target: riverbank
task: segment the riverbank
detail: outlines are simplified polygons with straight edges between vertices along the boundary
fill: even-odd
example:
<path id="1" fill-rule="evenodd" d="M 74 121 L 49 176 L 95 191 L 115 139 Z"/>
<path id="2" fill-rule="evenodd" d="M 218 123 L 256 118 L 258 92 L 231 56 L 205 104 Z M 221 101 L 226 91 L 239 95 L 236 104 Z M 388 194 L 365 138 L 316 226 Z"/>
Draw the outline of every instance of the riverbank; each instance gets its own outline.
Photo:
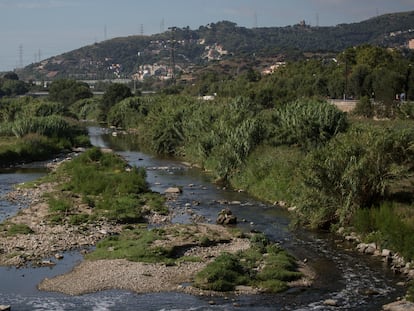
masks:
<path id="1" fill-rule="evenodd" d="M 184 260 L 173 264 L 159 263 L 144 263 L 128 261 L 124 259 L 86 260 L 76 267 L 70 273 L 51 279 L 46 279 L 38 285 L 40 290 L 59 292 L 71 295 L 77 295 L 110 289 L 124 289 L 139 293 L 172 291 L 176 291 L 199 295 L 209 295 L 213 293 L 184 285 L 192 282 L 196 273 L 201 270 L 223 253 L 236 253 L 251 248 L 250 236 L 240 237 L 231 228 L 219 225 L 205 224 L 191 225 L 191 238 L 198 236 L 196 241 L 183 240 L 182 233 L 172 237 L 167 244 L 172 245 L 178 245 L 178 249 L 185 248 L 185 253 L 180 255 Z M 57 260 L 61 259 L 65 250 L 84 249 L 86 254 L 88 249 L 106 237 L 120 234 L 125 229 L 125 225 L 118 225 L 112 222 L 99 221 L 83 223 L 81 225 L 57 224 L 51 223 L 48 218 L 50 212 L 49 207 L 45 199 L 45 194 L 55 191 L 58 186 L 57 182 L 43 182 L 29 188 L 22 186 L 8 194 L 8 199 L 16 202 L 24 202 L 30 206 L 20 209 L 17 215 L 8 219 L 3 228 L 15 225 L 23 226 L 31 230 L 26 234 L 18 234 L 10 235 L 5 229 L 0 235 L 0 265 L 13 266 L 19 267 L 32 264 L 37 265 L 53 265 Z M 301 265 L 301 271 L 305 277 L 289 284 L 291 286 L 310 286 L 314 276 L 310 270 Z M 237 286 L 235 290 L 236 294 L 254 294 L 261 291 L 257 288 L 246 286 Z M 163 228 L 170 228 L 175 226 L 168 223 L 169 216 L 163 218 Z M 88 208 L 83 206 L 82 214 L 88 212 Z M 150 217 L 153 221 L 160 217 Z M 177 232 L 182 228 L 174 228 Z"/>
<path id="2" fill-rule="evenodd" d="M 122 228 L 118 225 L 106 222 L 89 223 L 80 225 L 79 226 L 66 224 L 50 224 L 47 218 L 49 212 L 47 203 L 45 202 L 44 195 L 51 192 L 56 187 L 56 183 L 41 183 L 33 187 L 27 188 L 24 185 L 7 194 L 7 199 L 16 202 L 22 202 L 20 206 L 29 205 L 25 208 L 21 208 L 17 215 L 10 218 L 3 224 L 6 230 L 0 233 L 0 265 L 5 266 L 13 266 L 20 267 L 28 264 L 41 265 L 53 265 L 53 260 L 61 257 L 61 253 L 67 251 L 77 249 L 85 249 L 95 245 L 100 240 L 106 236 L 120 232 Z M 16 234 L 11 235 L 7 232 L 7 228 L 14 225 L 24 226 L 31 231 L 27 234 Z"/>

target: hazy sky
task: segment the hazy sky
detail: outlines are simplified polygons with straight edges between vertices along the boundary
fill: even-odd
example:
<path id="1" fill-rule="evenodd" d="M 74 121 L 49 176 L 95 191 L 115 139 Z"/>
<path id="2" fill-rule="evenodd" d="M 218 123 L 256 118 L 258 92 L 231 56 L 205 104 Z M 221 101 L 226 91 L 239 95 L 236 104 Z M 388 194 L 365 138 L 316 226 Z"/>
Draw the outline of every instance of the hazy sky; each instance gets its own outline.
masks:
<path id="1" fill-rule="evenodd" d="M 263 27 L 293 25 L 304 19 L 308 24 L 324 26 L 345 23 L 358 22 L 381 14 L 414 10 L 414 0 L 0 0 L 0 71 L 12 70 L 22 63 L 24 65 L 106 39 L 143 33 L 147 35 L 157 33 L 171 26 L 197 28 L 208 23 L 227 20 L 249 28 L 256 26 Z"/>

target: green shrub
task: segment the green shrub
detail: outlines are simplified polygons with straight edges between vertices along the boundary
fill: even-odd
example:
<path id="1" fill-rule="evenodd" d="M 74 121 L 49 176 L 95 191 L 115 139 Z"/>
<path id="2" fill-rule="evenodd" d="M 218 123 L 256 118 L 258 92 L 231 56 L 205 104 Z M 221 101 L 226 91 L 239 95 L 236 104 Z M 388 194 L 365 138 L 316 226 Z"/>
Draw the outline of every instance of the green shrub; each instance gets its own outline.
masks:
<path id="1" fill-rule="evenodd" d="M 138 228 L 136 229 L 124 230 L 120 235 L 108 237 L 97 243 L 97 247 L 93 252 L 88 254 L 86 258 L 95 260 L 100 259 L 117 259 L 124 258 L 130 261 L 150 262 L 154 263 L 159 262 L 172 262 L 173 259 L 162 256 L 166 253 L 161 252 L 160 249 L 155 249 L 151 247 L 152 243 L 156 240 L 162 239 L 162 236 L 157 229 L 148 230 L 145 228 Z"/>
<path id="2" fill-rule="evenodd" d="M 269 141 L 274 145 L 278 145 L 285 144 L 289 145 L 298 144 L 308 149 L 314 146 L 318 146 L 326 142 L 337 134 L 346 130 L 348 126 L 346 114 L 327 102 L 323 102 L 312 100 L 302 100 L 274 109 L 270 121 L 274 128 L 269 130 Z"/>
<path id="3" fill-rule="evenodd" d="M 61 213 L 65 215 L 69 213 L 72 208 L 73 202 L 68 198 L 62 197 L 64 196 L 58 197 L 50 196 L 48 200 L 49 210 L 50 212 L 55 213 Z"/>
<path id="4" fill-rule="evenodd" d="M 96 210 L 104 215 L 107 219 L 115 221 L 122 224 L 131 223 L 137 223 L 143 221 L 143 216 L 140 201 L 137 197 L 133 195 L 119 197 L 118 196 L 114 197 L 108 196 L 104 196 L 103 199 L 98 202 L 96 206 Z"/>
<path id="5" fill-rule="evenodd" d="M 408 260 L 412 260 L 414 257 L 414 228 L 411 224 L 406 222 L 400 213 L 396 209 L 394 204 L 387 202 L 383 202 L 378 209 L 374 207 L 368 209 L 358 210 L 355 214 L 352 223 L 358 232 L 364 235 L 365 238 L 371 242 L 375 242 L 385 248 L 390 248 L 404 256 Z"/>
<path id="6" fill-rule="evenodd" d="M 299 170 L 301 162 L 306 155 L 298 148 L 282 146 L 276 147 L 261 145 L 256 148 L 247 158 L 244 163 L 236 173 L 232 175 L 231 182 L 232 186 L 237 189 L 242 189 L 254 195 L 258 196 L 262 199 L 272 203 L 278 201 L 293 202 L 301 180 Z"/>
<path id="7" fill-rule="evenodd" d="M 5 227 L 6 225 L 7 234 L 8 236 L 12 236 L 20 234 L 24 234 L 25 235 L 33 233 L 33 231 L 29 226 L 25 224 L 7 223 L 6 223 Z"/>
<path id="8" fill-rule="evenodd" d="M 357 209 L 369 207 L 382 201 L 387 195 L 390 185 L 407 174 L 412 166 L 413 152 L 412 145 L 414 141 L 414 131 L 410 129 L 393 127 L 356 126 L 345 134 L 338 135 L 325 146 L 311 152 L 303 162 L 301 169 L 303 184 L 296 202 L 298 209 L 298 216 L 307 223 L 314 227 L 321 227 L 328 226 L 333 223 L 348 224 Z"/>
<path id="9" fill-rule="evenodd" d="M 199 287 L 206 290 L 223 291 L 230 291 L 234 290 L 235 286 L 241 284 L 247 283 L 247 278 L 245 277 L 244 270 L 239 260 L 235 255 L 224 253 L 218 257 L 204 269 L 198 273 L 195 277 L 195 286 Z"/>
<path id="10" fill-rule="evenodd" d="M 90 219 L 88 214 L 74 214 L 69 216 L 69 224 L 74 225 L 80 225 L 88 222 L 89 220 Z"/>
<path id="11" fill-rule="evenodd" d="M 231 291 L 238 285 L 248 285 L 257 287 L 269 292 L 278 292 L 288 288 L 287 282 L 295 280 L 303 276 L 297 271 L 297 267 L 295 258 L 291 256 L 279 246 L 269 241 L 265 235 L 261 234 L 256 234 L 251 237 L 252 245 L 250 249 L 234 254 L 223 254 L 218 257 L 204 269 L 196 275 L 194 285 L 203 289 L 219 291 Z"/>

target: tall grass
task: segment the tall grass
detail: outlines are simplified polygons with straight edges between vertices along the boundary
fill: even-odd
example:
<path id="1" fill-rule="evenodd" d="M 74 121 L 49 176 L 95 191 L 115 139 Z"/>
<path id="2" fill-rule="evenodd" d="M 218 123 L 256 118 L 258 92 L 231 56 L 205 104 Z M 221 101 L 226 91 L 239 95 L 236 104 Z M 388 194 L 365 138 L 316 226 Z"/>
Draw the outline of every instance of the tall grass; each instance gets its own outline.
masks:
<path id="1" fill-rule="evenodd" d="M 300 164 L 306 155 L 298 148 L 288 147 L 283 146 L 277 147 L 262 145 L 256 148 L 247 158 L 245 162 L 235 174 L 231 177 L 231 184 L 237 189 L 243 189 L 265 201 L 272 202 L 278 201 L 293 202 L 301 181 L 299 170 Z"/>
<path id="2" fill-rule="evenodd" d="M 414 259 L 414 225 L 397 210 L 397 205 L 390 202 L 384 202 L 378 208 L 362 209 L 357 211 L 353 219 L 353 225 L 357 231 L 364 235 L 367 240 L 371 242 L 375 242 L 384 248 L 389 248 L 403 255 L 407 261 Z"/>

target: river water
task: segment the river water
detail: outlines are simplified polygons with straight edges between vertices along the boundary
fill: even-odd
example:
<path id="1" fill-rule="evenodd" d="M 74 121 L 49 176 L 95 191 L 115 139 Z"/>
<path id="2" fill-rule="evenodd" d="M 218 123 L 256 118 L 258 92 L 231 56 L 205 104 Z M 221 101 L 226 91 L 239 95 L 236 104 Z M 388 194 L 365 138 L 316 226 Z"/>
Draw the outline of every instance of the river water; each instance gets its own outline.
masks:
<path id="1" fill-rule="evenodd" d="M 304 260 L 317 272 L 318 276 L 311 288 L 293 289 L 281 294 L 263 295 L 231 296 L 222 298 L 200 297 L 177 293 L 136 294 L 125 291 L 108 291 L 73 297 L 55 293 L 37 291 L 36 286 L 43 278 L 65 273 L 83 259 L 79 252 L 67 252 L 65 258 L 52 268 L 19 268 L 0 267 L 0 304 L 12 305 L 12 310 L 145 310 L 244 310 L 262 311 L 279 310 L 379 310 L 383 304 L 390 302 L 403 294 L 403 289 L 396 285 L 400 280 L 377 258 L 361 255 L 351 250 L 351 245 L 337 246 L 334 235 L 289 229 L 289 216 L 286 211 L 259 202 L 245 194 L 227 189 L 220 188 L 211 183 L 209 176 L 199 170 L 170 159 L 163 159 L 139 151 L 123 137 L 106 135 L 98 128 L 90 128 L 91 141 L 95 146 L 112 148 L 128 160 L 130 164 L 147 168 L 147 179 L 153 190 L 163 193 L 169 186 L 181 186 L 183 190 L 177 201 L 170 202 L 170 207 L 175 211 L 174 222 L 186 223 L 191 222 L 190 209 L 207 222 L 214 222 L 218 212 L 225 206 L 230 208 L 239 220 L 246 220 L 238 225 L 245 230 L 258 230 L 264 232 L 272 239 L 277 241 L 299 259 Z M 44 174 L 46 170 L 38 166 L 0 172 L 0 221 L 12 215 L 22 207 L 1 198 L 16 184 L 35 179 Z M 327 299 L 336 300 L 336 306 L 328 306 L 324 303 Z"/>

